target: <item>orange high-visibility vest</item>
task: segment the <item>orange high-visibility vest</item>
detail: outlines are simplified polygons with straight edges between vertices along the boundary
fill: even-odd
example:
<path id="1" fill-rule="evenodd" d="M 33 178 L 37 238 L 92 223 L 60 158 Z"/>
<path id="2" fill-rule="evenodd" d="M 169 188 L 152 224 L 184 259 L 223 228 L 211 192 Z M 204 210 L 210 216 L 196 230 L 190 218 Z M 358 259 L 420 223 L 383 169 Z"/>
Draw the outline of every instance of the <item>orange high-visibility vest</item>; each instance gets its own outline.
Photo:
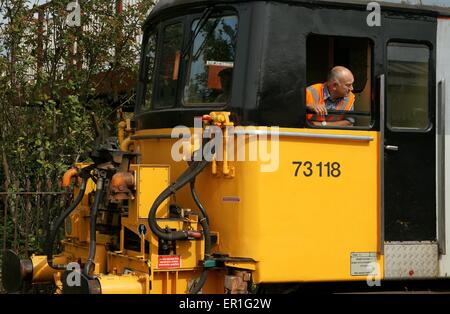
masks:
<path id="1" fill-rule="evenodd" d="M 315 84 L 310 86 L 306 89 L 306 103 L 307 105 L 315 103 L 319 105 L 325 105 L 324 95 L 323 90 L 325 85 L 324 83 Z M 349 95 L 340 100 L 335 110 L 343 110 L 347 111 L 351 109 L 354 103 L 355 99 L 355 95 L 350 91 Z M 321 122 L 324 121 L 337 121 L 344 120 L 345 117 L 341 115 L 328 115 L 324 117 L 316 115 L 311 114 L 307 114 L 307 119 L 310 121 L 317 121 Z"/>

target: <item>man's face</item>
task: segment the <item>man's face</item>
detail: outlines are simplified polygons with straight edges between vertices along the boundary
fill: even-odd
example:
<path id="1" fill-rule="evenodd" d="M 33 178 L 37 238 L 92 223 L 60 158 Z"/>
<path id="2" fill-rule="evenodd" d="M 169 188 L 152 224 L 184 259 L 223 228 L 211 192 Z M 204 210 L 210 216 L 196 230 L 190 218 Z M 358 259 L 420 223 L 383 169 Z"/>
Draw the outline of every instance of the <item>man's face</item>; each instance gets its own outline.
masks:
<path id="1" fill-rule="evenodd" d="M 353 91 L 353 88 L 354 78 L 352 74 L 349 73 L 344 75 L 339 79 L 336 79 L 333 84 L 333 88 L 335 96 L 336 97 L 340 98 L 345 97 L 349 95 L 349 93 Z"/>

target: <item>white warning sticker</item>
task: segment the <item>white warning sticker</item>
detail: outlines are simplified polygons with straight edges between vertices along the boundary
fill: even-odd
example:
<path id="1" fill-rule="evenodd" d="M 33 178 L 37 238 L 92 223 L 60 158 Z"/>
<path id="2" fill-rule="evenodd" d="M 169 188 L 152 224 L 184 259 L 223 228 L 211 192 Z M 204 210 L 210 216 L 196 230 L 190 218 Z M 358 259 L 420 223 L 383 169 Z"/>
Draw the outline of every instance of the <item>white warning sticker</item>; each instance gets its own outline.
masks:
<path id="1" fill-rule="evenodd" d="M 162 268 L 181 268 L 181 260 L 180 256 L 166 255 L 159 255 L 158 258 L 158 264 L 157 268 L 161 269 Z"/>
<path id="2" fill-rule="evenodd" d="M 208 60 L 206 63 L 207 66 L 215 66 L 230 67 L 230 68 L 234 67 L 234 63 L 232 62 L 216 61 L 212 61 Z"/>
<path id="3" fill-rule="evenodd" d="M 377 263 L 377 253 L 373 252 L 355 252 L 351 254 L 351 276 L 365 276 L 372 275 L 374 270 L 374 266 L 373 265 Z"/>

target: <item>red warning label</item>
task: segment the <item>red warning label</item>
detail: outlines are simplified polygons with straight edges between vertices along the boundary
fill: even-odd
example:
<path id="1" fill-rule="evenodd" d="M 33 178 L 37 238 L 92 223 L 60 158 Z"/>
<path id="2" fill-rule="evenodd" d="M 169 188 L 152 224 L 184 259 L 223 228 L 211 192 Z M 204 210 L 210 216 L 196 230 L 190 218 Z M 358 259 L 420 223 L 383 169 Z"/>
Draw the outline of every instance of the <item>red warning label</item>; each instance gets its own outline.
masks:
<path id="1" fill-rule="evenodd" d="M 157 268 L 181 268 L 181 260 L 180 256 L 166 255 L 159 255 L 158 258 L 158 264 Z"/>

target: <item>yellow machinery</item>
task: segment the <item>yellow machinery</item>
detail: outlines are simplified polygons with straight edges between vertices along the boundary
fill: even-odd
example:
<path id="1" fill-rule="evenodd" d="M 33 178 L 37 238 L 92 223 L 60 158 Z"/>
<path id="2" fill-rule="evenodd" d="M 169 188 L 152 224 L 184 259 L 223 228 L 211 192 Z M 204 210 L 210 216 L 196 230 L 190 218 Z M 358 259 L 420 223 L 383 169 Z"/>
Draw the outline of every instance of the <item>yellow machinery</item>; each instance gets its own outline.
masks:
<path id="1" fill-rule="evenodd" d="M 120 120 L 117 138 L 102 139 L 90 156 L 92 163 L 79 164 L 64 175 L 64 186 L 74 186 L 75 201 L 53 223 L 49 231 L 46 255 L 21 260 L 10 250 L 3 261 L 3 284 L 8 291 L 17 291 L 24 282 L 54 282 L 57 293 L 237 293 L 287 291 L 306 283 L 342 283 L 373 287 L 389 280 L 438 279 L 450 275 L 449 233 L 450 217 L 446 204 L 445 149 L 445 102 L 450 94 L 444 78 L 448 77 L 448 5 L 415 5 L 408 8 L 384 0 L 380 10 L 369 11 L 366 1 L 246 1 L 160 0 L 145 22 L 133 124 Z M 327 81 L 328 70 L 337 65 L 345 66 L 353 72 L 354 107 L 345 112 L 328 108 L 326 122 L 312 121 L 305 102 L 307 86 Z M 55 255 L 54 247 L 58 233 L 64 225 L 65 231 L 61 252 Z M 332 123 L 346 118 L 346 128 Z"/>
<path id="2" fill-rule="evenodd" d="M 68 187 L 74 177 L 76 186 L 74 205 L 61 215 L 65 220 L 65 238 L 62 242 L 63 252 L 55 256 L 35 256 L 19 262 L 23 271 L 14 278 L 16 283 L 5 283 L 10 290 L 20 281 L 29 280 L 35 283 L 54 281 L 58 293 L 131 293 L 136 294 L 197 292 L 201 290 L 205 293 L 247 293 L 260 283 L 361 280 L 361 276 L 355 277 L 349 272 L 352 255 L 359 252 L 370 255 L 369 259 L 382 266 L 382 256 L 376 253 L 380 245 L 376 237 L 378 225 L 377 190 L 366 187 L 377 182 L 377 161 L 371 157 L 377 149 L 377 135 L 369 132 L 360 132 L 355 139 L 349 138 L 344 146 L 332 138 L 334 131 L 322 133 L 330 135 L 330 139 L 305 141 L 301 149 L 314 151 L 321 146 L 321 154 L 309 154 L 315 169 L 298 167 L 300 160 L 292 159 L 302 155 L 295 142 L 279 140 L 276 136 L 294 133 L 307 138 L 311 132 L 307 130 L 278 130 L 272 133 L 266 128 L 255 129 L 254 135 L 236 132 L 227 112 L 213 112 L 204 118 L 203 128 L 192 129 L 193 136 L 185 139 L 170 139 L 170 130 L 136 132 L 131 138 L 138 138 L 128 142 L 119 134 L 120 139 L 132 148 L 132 152 L 109 149 L 100 149 L 93 153 L 94 164 L 80 164 L 66 173 L 62 183 Z M 222 134 L 215 149 L 235 160 L 242 151 L 250 152 L 256 147 L 266 146 L 273 152 L 280 150 L 279 160 L 249 161 L 212 160 L 208 161 L 175 162 L 169 159 L 177 141 L 186 148 L 185 158 L 195 157 L 205 145 L 199 147 L 198 138 L 207 135 L 212 128 L 217 131 L 212 141 Z M 353 191 L 358 198 L 350 201 L 342 198 L 339 187 L 360 178 Z M 287 215 L 278 215 L 279 208 L 288 208 L 299 198 L 307 200 L 303 211 L 292 211 Z M 330 193 L 323 199 L 308 199 L 310 192 L 318 182 Z M 283 171 L 262 172 L 263 167 L 275 162 Z M 362 167 L 358 161 L 363 158 L 374 167 Z M 360 207 L 362 200 L 371 200 L 372 206 Z M 335 202 L 343 202 L 341 211 L 336 212 Z M 159 229 L 151 226 L 152 211 Z M 314 211 L 316 203 L 321 203 L 321 211 Z M 379 273 L 369 273 L 372 279 L 379 278 Z M 237 147 L 231 156 L 231 141 Z M 310 171 L 313 180 L 303 180 Z M 50 233 L 54 233 L 58 225 L 56 221 Z M 158 232 L 168 235 L 166 239 L 160 237 Z M 367 270 L 363 270 L 364 281 L 367 277 Z M 9 260 L 16 260 L 11 251 Z M 140 158 L 140 164 L 130 162 Z"/>

